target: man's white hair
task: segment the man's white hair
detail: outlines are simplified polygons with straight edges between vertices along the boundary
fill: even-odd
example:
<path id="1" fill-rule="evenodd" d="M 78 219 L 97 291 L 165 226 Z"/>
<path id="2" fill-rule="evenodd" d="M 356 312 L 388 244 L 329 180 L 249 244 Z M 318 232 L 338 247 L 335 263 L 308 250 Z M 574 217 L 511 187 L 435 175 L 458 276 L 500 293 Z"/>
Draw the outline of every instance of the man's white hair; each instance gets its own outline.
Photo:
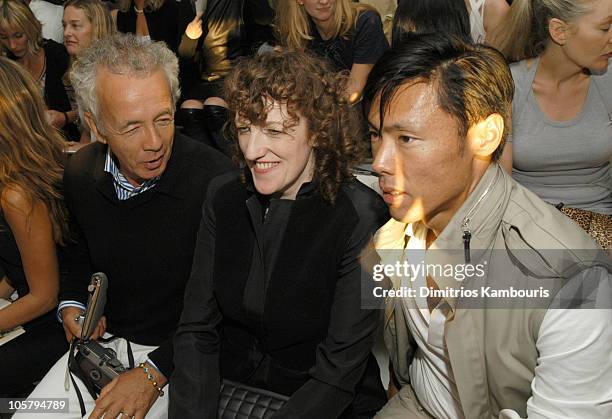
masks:
<path id="1" fill-rule="evenodd" d="M 180 94 L 178 75 L 178 60 L 175 54 L 162 42 L 153 42 L 136 36 L 132 34 L 116 34 L 116 35 L 95 41 L 91 46 L 81 53 L 73 65 L 70 74 L 70 80 L 76 95 L 81 121 L 85 112 L 90 112 L 99 130 L 103 126 L 100 122 L 99 107 L 96 91 L 96 76 L 100 68 L 115 74 L 123 74 L 138 77 L 147 77 L 157 70 L 162 70 L 167 78 L 170 88 L 174 107 L 179 98 Z"/>

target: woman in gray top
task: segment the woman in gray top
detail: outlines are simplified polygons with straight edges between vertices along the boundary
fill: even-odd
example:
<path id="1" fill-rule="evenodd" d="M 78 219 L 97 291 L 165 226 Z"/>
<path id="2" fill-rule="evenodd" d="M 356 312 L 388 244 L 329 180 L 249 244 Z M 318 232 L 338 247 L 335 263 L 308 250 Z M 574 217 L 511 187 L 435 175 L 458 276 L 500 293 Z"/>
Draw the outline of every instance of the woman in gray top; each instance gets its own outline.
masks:
<path id="1" fill-rule="evenodd" d="M 612 56 L 612 2 L 605 0 L 515 0 L 512 7 L 508 37 L 512 42 L 502 47 L 509 60 L 522 60 L 511 65 L 516 88 L 513 105 L 513 129 L 512 148 L 507 151 L 513 154 L 513 177 L 547 202 L 604 214 L 609 234 L 612 217 L 612 181 L 610 163 L 612 152 L 612 70 L 608 71 L 609 61 Z"/>

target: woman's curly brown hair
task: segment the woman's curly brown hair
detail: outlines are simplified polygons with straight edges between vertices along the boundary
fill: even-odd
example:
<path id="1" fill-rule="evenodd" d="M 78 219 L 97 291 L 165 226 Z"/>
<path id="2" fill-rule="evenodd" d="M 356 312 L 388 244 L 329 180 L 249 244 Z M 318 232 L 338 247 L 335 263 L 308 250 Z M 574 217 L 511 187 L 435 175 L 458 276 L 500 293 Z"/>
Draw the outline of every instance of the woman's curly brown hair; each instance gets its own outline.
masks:
<path id="1" fill-rule="evenodd" d="M 245 118 L 255 125 L 265 125 L 268 109 L 267 104 L 271 100 L 287 105 L 289 116 L 297 120 L 299 114 L 307 120 L 309 140 L 314 150 L 315 164 L 313 179 L 317 181 L 321 196 L 330 203 L 334 202 L 340 185 L 352 177 L 350 167 L 360 162 L 365 155 L 366 147 L 362 125 L 357 111 L 350 104 L 346 92 L 347 74 L 336 73 L 325 61 L 308 53 L 284 50 L 263 53 L 252 58 L 241 60 L 227 77 L 225 83 L 225 96 L 230 112 L 230 118 L 225 127 L 226 137 L 233 139 L 234 154 L 239 162 L 244 162 L 244 157 L 239 149 L 235 123 L 237 117 Z"/>

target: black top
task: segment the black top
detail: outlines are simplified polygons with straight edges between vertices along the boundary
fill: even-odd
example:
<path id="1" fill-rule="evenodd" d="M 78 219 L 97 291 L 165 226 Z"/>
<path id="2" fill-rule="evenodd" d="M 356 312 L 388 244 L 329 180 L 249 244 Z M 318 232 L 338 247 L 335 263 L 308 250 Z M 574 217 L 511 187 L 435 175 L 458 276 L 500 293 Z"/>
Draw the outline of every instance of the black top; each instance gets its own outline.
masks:
<path id="1" fill-rule="evenodd" d="M 176 52 L 181 31 L 179 19 L 179 9 L 175 0 L 166 0 L 158 10 L 154 11 L 149 11 L 146 7 L 144 12 L 150 37 L 154 41 L 164 41 L 172 51 Z M 118 11 L 117 16 L 117 28 L 119 32 L 136 34 L 136 23 L 137 15 L 134 9 L 133 0 L 127 12 Z"/>
<path id="2" fill-rule="evenodd" d="M 346 38 L 338 37 L 328 40 L 323 40 L 320 35 L 313 21 L 310 19 L 311 27 L 310 34 L 314 39 L 309 43 L 308 48 L 321 56 L 328 58 L 338 70 L 350 70 L 353 64 L 375 64 L 380 57 L 389 47 L 388 42 L 384 34 L 381 20 L 379 15 L 376 11 L 370 10 L 360 12 L 354 30 L 350 32 Z"/>
<path id="3" fill-rule="evenodd" d="M 381 311 L 361 308 L 361 291 L 371 286 L 372 249 L 366 250 L 374 233 L 388 218 L 387 208 L 377 194 L 356 180 L 342 186 L 334 206 L 324 202 L 313 184 L 303 184 L 295 201 L 274 199 L 269 201 L 241 183 L 234 173 L 214 179 L 208 191 L 191 277 L 186 289 L 184 309 L 175 339 L 175 363 L 169 412 L 171 418 L 199 418 L 216 416 L 220 377 L 291 396 L 290 400 L 276 417 L 299 418 L 336 418 L 348 410 L 373 415 L 385 402 L 376 361 L 371 357 L 372 335 L 379 323 Z M 371 395 L 370 401 L 359 404 L 354 401 L 363 394 Z"/>
<path id="4" fill-rule="evenodd" d="M 52 40 L 43 40 L 43 48 L 45 53 L 46 61 L 44 100 L 49 109 L 63 112 L 67 112 L 71 110 L 71 105 L 63 83 L 63 78 L 69 67 L 70 59 L 65 46 Z M 63 127 L 62 131 L 68 140 L 74 140 L 78 141 L 80 137 L 79 131 L 75 124 L 71 123 Z"/>
<path id="5" fill-rule="evenodd" d="M 181 314 L 184 288 L 190 272 L 197 231 L 200 222 L 205 192 L 209 182 L 214 176 L 227 171 L 232 167 L 228 159 L 218 151 L 176 133 L 169 164 L 156 187 L 123 201 L 117 198 L 111 175 L 103 170 L 107 147 L 101 143 L 94 143 L 83 148 L 69 159 L 64 176 L 66 203 L 82 233 L 85 242 L 81 247 L 88 251 L 81 259 L 86 263 L 73 271 L 61 289 L 60 300 L 76 300 L 85 304 L 87 299 L 87 286 L 92 272 L 104 271 L 109 279 L 108 296 L 105 312 L 109 333 L 143 345 L 161 345 L 149 356 L 168 378 L 172 370 L 172 338 Z"/>
<path id="6" fill-rule="evenodd" d="M 12 232 L 4 217 L 4 213 L 0 210 L 0 263 L 4 273 L 8 278 L 12 287 L 16 289 L 19 296 L 23 296 L 29 293 L 29 289 L 22 264 L 19 250 Z"/>
<path id="7" fill-rule="evenodd" d="M 5 275 L 8 279 L 10 284 L 17 292 L 19 299 L 29 293 L 29 287 L 22 263 L 21 255 L 13 234 L 9 226 L 4 217 L 4 213 L 0 209 L 0 279 Z M 67 269 L 71 264 L 72 245 L 68 245 L 67 247 L 57 246 L 56 251 L 59 265 L 60 283 L 67 277 Z M 56 324 L 54 309 L 46 314 L 21 326 L 27 329 L 31 325 L 42 319 L 51 320 Z"/>

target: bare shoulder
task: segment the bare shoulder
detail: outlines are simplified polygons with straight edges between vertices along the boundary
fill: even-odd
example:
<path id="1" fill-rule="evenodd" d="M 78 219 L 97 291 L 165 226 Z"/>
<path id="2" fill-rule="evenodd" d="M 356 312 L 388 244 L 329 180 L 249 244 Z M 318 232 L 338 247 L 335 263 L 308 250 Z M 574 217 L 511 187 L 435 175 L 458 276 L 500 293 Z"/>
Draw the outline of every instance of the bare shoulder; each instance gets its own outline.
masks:
<path id="1" fill-rule="evenodd" d="M 23 188 L 17 185 L 7 185 L 2 190 L 0 197 L 0 204 L 2 211 L 6 216 L 21 214 L 26 214 L 30 212 L 32 208 L 32 198 L 25 192 Z"/>
<path id="2" fill-rule="evenodd" d="M 27 193 L 23 188 L 17 185 L 9 185 L 3 189 L 0 195 L 0 204 L 2 212 L 7 223 L 15 236 L 22 234 L 29 234 L 33 231 L 46 231 L 51 227 L 51 223 L 48 208 L 44 201 Z"/>

